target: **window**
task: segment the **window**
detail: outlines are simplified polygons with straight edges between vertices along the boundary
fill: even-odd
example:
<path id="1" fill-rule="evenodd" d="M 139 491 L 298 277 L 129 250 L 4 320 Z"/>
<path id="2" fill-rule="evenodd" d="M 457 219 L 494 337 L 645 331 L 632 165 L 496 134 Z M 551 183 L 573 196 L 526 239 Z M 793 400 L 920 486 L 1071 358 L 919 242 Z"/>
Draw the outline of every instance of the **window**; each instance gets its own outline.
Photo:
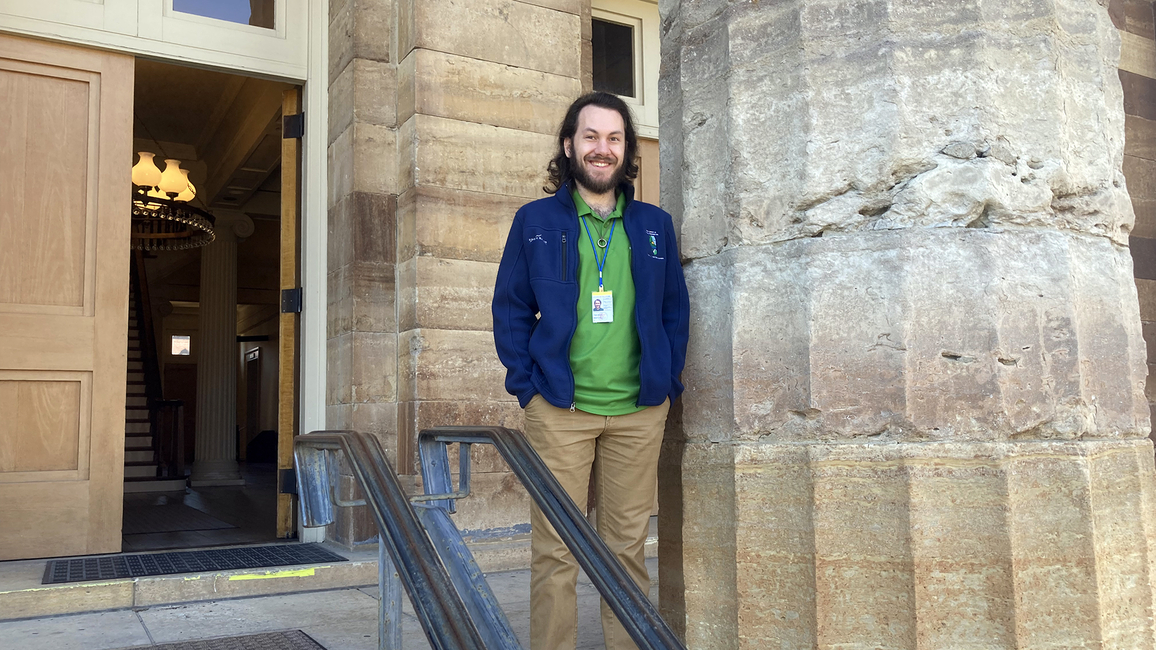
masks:
<path id="1" fill-rule="evenodd" d="M 626 97 L 637 98 L 635 87 L 635 78 L 634 31 L 632 26 L 595 18 L 592 21 L 593 82 L 594 90 L 607 92 Z"/>
<path id="2" fill-rule="evenodd" d="M 659 20 L 657 4 L 648 0 L 592 0 L 591 15 L 592 80 L 594 89 L 615 94 L 623 98 L 633 111 L 639 137 L 658 139 L 658 114 Z"/>
<path id="3" fill-rule="evenodd" d="M 173 0 L 173 7 L 174 11 L 223 20 L 230 22 L 274 29 L 274 0 Z"/>
<path id="4" fill-rule="evenodd" d="M 171 354 L 174 356 L 189 356 L 191 348 L 191 336 L 187 335 L 173 335 L 171 338 Z"/>

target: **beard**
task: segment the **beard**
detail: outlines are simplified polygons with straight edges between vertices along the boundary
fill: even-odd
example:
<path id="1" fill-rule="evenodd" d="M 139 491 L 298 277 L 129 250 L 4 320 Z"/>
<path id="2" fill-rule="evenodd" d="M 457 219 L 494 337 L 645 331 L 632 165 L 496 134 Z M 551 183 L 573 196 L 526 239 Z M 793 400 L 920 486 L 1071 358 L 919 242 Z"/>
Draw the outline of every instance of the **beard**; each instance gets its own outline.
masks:
<path id="1" fill-rule="evenodd" d="M 626 166 L 620 161 L 612 173 L 604 180 L 593 177 L 588 168 L 585 160 L 572 160 L 571 173 L 576 182 L 595 194 L 603 194 L 613 190 L 626 180 Z"/>

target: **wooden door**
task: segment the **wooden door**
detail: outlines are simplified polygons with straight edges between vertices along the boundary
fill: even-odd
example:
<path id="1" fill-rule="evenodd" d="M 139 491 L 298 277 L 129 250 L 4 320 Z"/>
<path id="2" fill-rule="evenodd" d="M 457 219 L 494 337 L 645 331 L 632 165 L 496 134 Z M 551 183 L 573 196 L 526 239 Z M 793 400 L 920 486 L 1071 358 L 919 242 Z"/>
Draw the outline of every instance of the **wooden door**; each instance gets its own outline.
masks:
<path id="1" fill-rule="evenodd" d="M 121 551 L 121 533 L 126 369 L 133 86 L 133 57 L 14 37 L 0 34 L 0 560 Z"/>
<path id="2" fill-rule="evenodd" d="M 278 463 L 277 538 L 290 538 L 296 534 L 295 515 L 295 500 L 285 484 L 287 471 L 294 468 L 293 445 L 298 425 L 298 394 L 297 371 L 299 314 L 282 309 L 279 320 L 278 378 Z M 300 141 L 295 137 L 283 137 L 290 134 L 283 134 L 281 165 L 280 287 L 283 292 L 300 286 L 298 261 L 299 257 L 300 173 Z M 284 90 L 282 110 L 283 117 L 301 113 L 301 88 Z"/>

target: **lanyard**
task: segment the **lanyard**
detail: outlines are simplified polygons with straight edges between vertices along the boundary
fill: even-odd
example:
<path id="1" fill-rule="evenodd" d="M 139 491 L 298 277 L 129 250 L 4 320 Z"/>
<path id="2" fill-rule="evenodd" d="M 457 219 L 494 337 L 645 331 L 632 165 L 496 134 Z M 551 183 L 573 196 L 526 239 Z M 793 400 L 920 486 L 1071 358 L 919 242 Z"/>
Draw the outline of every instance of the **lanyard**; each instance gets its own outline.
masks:
<path id="1" fill-rule="evenodd" d="M 613 236 L 616 221 L 611 219 L 611 228 L 607 240 L 606 247 L 600 261 L 598 255 L 598 251 L 591 234 L 584 215 L 582 220 L 594 253 L 598 270 L 599 286 L 599 292 L 603 291 L 603 269 L 608 256 L 609 246 Z"/>

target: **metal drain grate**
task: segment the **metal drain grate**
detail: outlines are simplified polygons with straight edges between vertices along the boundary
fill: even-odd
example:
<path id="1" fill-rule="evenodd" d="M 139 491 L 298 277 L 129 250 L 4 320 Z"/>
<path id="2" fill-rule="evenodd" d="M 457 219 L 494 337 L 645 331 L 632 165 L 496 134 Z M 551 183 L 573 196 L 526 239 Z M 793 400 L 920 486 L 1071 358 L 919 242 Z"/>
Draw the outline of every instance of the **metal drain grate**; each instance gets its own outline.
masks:
<path id="1" fill-rule="evenodd" d="M 52 560 L 47 563 L 42 584 L 51 584 L 73 582 L 229 570 L 261 568 L 305 564 L 342 562 L 347 560 L 315 544 L 279 544 L 250 547 L 157 553 L 126 554 L 74 559 Z"/>
<path id="2" fill-rule="evenodd" d="M 214 639 L 197 640 L 121 649 L 122 650 L 324 650 L 326 649 L 300 630 L 284 632 L 265 633 Z"/>

